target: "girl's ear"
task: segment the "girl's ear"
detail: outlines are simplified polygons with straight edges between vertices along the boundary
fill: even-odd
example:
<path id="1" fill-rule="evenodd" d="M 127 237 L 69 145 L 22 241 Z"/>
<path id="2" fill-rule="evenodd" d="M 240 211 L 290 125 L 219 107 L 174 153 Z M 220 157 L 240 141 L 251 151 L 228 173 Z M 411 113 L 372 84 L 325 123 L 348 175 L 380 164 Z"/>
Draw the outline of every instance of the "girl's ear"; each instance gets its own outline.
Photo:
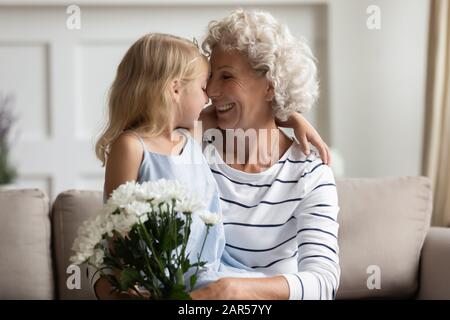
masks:
<path id="1" fill-rule="evenodd" d="M 172 96 L 174 100 L 177 104 L 180 102 L 181 89 L 181 85 L 179 79 L 174 79 L 171 84 L 171 86 L 170 88 Z"/>
<path id="2" fill-rule="evenodd" d="M 265 95 L 266 101 L 272 101 L 275 95 L 274 93 L 274 89 L 273 85 L 271 81 L 269 81 L 267 82 L 266 93 L 266 97 Z"/>

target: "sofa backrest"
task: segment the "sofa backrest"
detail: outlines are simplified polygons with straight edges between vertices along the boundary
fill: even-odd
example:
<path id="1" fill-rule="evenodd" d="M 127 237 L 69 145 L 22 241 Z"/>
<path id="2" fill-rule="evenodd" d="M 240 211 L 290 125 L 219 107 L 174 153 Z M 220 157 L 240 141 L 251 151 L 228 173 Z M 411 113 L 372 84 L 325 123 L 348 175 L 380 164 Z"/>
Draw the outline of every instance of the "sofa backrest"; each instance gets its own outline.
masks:
<path id="1" fill-rule="evenodd" d="M 341 281 L 337 295 L 337 299 L 386 298 L 412 298 L 418 287 L 418 273 L 420 253 L 430 222 L 432 198 L 429 179 L 422 177 L 397 177 L 395 178 L 346 179 L 337 180 L 337 187 L 339 198 L 340 211 L 338 220 L 340 224 L 339 234 Z M 85 219 L 94 214 L 101 206 L 102 192 L 69 191 L 60 194 L 53 207 L 53 223 L 55 235 L 55 250 L 58 269 L 58 287 L 61 298 L 94 298 L 87 280 L 84 276 L 81 290 L 68 290 L 65 282 L 68 275 L 64 272 L 68 265 L 68 258 L 71 254 L 70 249 L 78 227 Z"/>
<path id="2" fill-rule="evenodd" d="M 432 208 L 432 194 L 429 179 L 424 177 L 397 177 L 395 178 L 347 179 L 337 181 L 340 211 L 338 219 L 340 225 L 339 234 L 341 281 L 337 294 L 337 299 L 386 298 L 412 298 L 418 289 L 419 271 L 419 261 L 422 247 L 429 228 Z"/>
<path id="3" fill-rule="evenodd" d="M 56 273 L 58 297 L 61 299 L 96 299 L 90 284 L 86 266 L 82 265 L 80 269 L 71 269 L 69 259 L 73 254 L 72 248 L 73 242 L 76 237 L 79 226 L 86 220 L 96 214 L 102 205 L 102 193 L 97 191 L 69 190 L 58 195 L 53 205 L 52 212 L 52 220 L 54 240 L 54 251 L 56 262 Z M 76 283 L 77 279 L 79 279 L 80 283 Z"/>
<path id="4" fill-rule="evenodd" d="M 55 295 L 52 260 L 51 229 L 49 213 L 49 200 L 43 192 L 37 189 L 25 189 L 23 190 L 0 190 L 0 299 L 53 299 Z"/>
<path id="5" fill-rule="evenodd" d="M 432 198 L 429 179 L 422 177 L 400 177 L 394 178 L 349 179 L 337 180 L 340 210 L 338 220 L 340 225 L 339 238 L 341 274 L 340 285 L 337 295 L 337 299 L 386 298 L 412 298 L 418 287 L 420 253 L 430 222 Z M 37 190 L 19 190 L 17 191 L 0 191 L 0 298 L 37 298 L 50 299 L 54 296 L 50 247 L 50 226 L 48 200 L 43 193 Z M 71 190 L 59 194 L 52 207 L 53 252 L 56 267 L 55 272 L 57 296 L 62 299 L 94 299 L 84 266 L 80 271 L 81 280 L 80 289 L 69 288 L 73 281 L 74 271 L 69 268 L 69 258 L 73 253 L 71 249 L 78 228 L 82 222 L 95 214 L 102 206 L 102 192 Z"/>

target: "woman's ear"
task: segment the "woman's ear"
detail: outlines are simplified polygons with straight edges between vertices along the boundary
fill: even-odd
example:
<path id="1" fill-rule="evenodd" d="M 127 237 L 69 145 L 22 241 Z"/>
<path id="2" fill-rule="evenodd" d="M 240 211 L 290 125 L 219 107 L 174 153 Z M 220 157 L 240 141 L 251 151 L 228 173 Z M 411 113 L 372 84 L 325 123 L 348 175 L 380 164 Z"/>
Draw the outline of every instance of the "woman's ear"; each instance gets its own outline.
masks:
<path id="1" fill-rule="evenodd" d="M 273 100 L 275 95 L 274 93 L 274 89 L 273 85 L 271 81 L 268 81 L 268 83 L 266 89 L 266 101 L 271 101 Z"/>

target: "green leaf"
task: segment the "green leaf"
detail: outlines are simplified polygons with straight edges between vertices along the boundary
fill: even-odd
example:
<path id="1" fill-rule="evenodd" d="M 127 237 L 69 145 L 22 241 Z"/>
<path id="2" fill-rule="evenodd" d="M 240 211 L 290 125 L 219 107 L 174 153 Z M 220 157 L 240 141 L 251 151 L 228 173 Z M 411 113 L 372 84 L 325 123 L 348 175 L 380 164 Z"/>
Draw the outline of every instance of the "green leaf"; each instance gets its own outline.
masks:
<path id="1" fill-rule="evenodd" d="M 172 242 L 171 239 L 172 239 L 170 231 L 166 230 L 166 231 L 163 235 L 161 241 L 161 251 L 169 251 L 173 250 L 171 243 Z"/>
<path id="2" fill-rule="evenodd" d="M 190 278 L 190 286 L 191 290 L 193 289 L 198 278 L 196 274 L 193 274 Z"/>
<path id="3" fill-rule="evenodd" d="M 182 260 L 181 267 L 183 271 L 183 272 L 187 272 L 191 266 L 191 265 L 188 259 L 187 259 L 183 261 Z"/>
<path id="4" fill-rule="evenodd" d="M 163 297 L 163 299 L 174 300 L 192 300 L 192 299 L 189 294 L 185 292 L 185 290 L 184 286 L 176 285 L 175 285 L 168 289 L 167 296 L 165 297 Z"/>
<path id="5" fill-rule="evenodd" d="M 127 268 L 122 271 L 120 278 L 120 286 L 121 290 L 126 291 L 130 288 L 134 286 L 134 285 L 139 279 L 139 272 L 133 268 Z"/>
<path id="6" fill-rule="evenodd" d="M 176 270 L 176 284 L 178 285 L 182 285 L 184 288 L 184 274 L 182 269 L 180 268 Z"/>
<path id="7" fill-rule="evenodd" d="M 204 261 L 200 261 L 202 262 L 196 262 L 189 266 L 192 267 L 200 267 L 198 268 L 205 266 L 206 264 L 206 262 Z"/>

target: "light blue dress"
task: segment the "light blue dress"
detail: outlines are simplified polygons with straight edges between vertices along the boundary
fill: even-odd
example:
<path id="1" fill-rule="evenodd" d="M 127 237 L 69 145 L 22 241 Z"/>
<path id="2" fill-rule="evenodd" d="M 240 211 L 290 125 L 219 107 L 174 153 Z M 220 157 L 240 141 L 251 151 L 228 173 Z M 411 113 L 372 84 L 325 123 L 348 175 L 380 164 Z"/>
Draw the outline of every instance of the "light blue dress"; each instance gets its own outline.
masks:
<path id="1" fill-rule="evenodd" d="M 202 148 L 185 129 L 176 129 L 187 138 L 184 147 L 179 155 L 164 155 L 149 151 L 141 137 L 134 131 L 128 131 L 138 138 L 143 148 L 143 159 L 140 166 L 138 176 L 138 182 L 153 181 L 164 178 L 177 180 L 201 198 L 206 205 L 206 209 L 213 213 L 221 214 L 218 188 L 207 161 L 202 152 Z M 193 289 L 206 285 L 223 277 L 263 277 L 264 274 L 253 271 L 230 256 L 225 249 L 225 235 L 223 225 L 219 224 L 210 228 L 206 242 L 200 259 L 207 262 L 206 267 L 199 272 L 197 283 Z M 202 246 L 206 231 L 206 227 L 199 217 L 194 215 L 190 236 L 187 246 L 186 252 L 190 252 L 190 263 L 195 263 Z M 196 270 L 192 269 L 185 274 L 185 282 L 188 287 L 190 275 Z M 103 199 L 105 203 L 108 198 L 104 192 Z"/>
<path id="2" fill-rule="evenodd" d="M 134 131 L 128 130 L 139 139 L 143 148 L 143 158 L 139 170 L 137 182 L 142 183 L 146 181 L 154 181 L 160 179 L 177 180 L 191 191 L 201 198 L 209 211 L 216 214 L 221 214 L 217 185 L 206 161 L 202 153 L 201 147 L 191 136 L 185 129 L 177 129 L 185 138 L 185 145 L 179 155 L 164 155 L 147 150 L 145 143 L 139 135 Z M 214 272 L 219 270 L 221 257 L 225 246 L 225 242 L 223 226 L 221 224 L 210 227 L 206 242 L 200 259 L 207 262 L 206 266 L 209 272 Z M 190 235 L 186 250 L 190 254 L 189 256 L 191 263 L 197 262 L 206 232 L 206 226 L 197 215 L 193 215 Z M 208 280 L 199 277 L 196 287 L 197 287 L 215 279 L 209 277 Z M 194 270 L 186 274 L 186 284 L 189 284 L 188 278 Z M 104 203 L 108 199 L 105 193 L 103 196 Z"/>

